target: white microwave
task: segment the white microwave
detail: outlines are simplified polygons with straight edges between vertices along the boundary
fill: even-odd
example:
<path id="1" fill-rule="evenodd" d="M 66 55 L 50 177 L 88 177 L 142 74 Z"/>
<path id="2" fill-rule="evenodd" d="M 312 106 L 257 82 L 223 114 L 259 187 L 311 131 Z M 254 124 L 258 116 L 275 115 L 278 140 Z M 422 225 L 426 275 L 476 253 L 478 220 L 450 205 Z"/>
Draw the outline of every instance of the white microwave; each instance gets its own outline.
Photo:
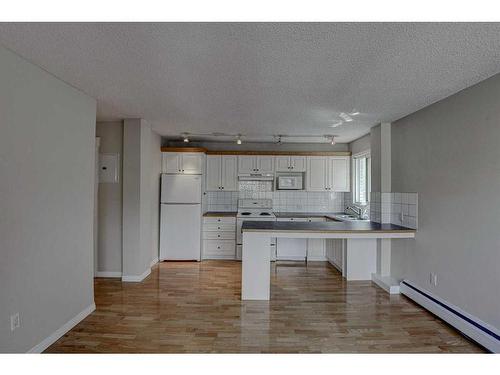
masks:
<path id="1" fill-rule="evenodd" d="M 303 179 L 302 174 L 298 175 L 286 175 L 278 176 L 277 179 L 277 189 L 280 190 L 302 190 L 303 188 Z"/>

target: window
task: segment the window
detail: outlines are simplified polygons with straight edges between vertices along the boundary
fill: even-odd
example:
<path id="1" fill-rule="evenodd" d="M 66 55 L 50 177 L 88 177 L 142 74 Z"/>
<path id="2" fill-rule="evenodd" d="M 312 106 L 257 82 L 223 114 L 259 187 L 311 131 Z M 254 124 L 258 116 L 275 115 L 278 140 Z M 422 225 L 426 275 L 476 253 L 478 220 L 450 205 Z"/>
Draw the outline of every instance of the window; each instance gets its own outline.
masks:
<path id="1" fill-rule="evenodd" d="M 369 203 L 369 196 L 371 189 L 371 162 L 370 151 L 359 154 L 353 156 L 353 164 L 354 174 L 353 172 L 354 182 L 353 184 L 354 188 L 354 196 L 353 203 L 361 205 L 365 205 Z"/>

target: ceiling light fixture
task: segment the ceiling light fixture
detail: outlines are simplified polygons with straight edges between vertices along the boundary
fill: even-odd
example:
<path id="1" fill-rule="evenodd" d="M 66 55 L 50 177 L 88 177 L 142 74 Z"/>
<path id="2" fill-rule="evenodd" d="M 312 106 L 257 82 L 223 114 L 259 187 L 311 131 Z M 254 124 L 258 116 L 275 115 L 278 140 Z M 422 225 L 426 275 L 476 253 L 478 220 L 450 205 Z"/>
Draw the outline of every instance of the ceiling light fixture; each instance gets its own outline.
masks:
<path id="1" fill-rule="evenodd" d="M 331 139 L 331 145 L 335 145 L 336 143 L 335 136 L 332 136 Z"/>
<path id="2" fill-rule="evenodd" d="M 338 115 L 345 121 L 348 122 L 350 122 L 354 120 L 347 114 L 343 112 Z"/>
<path id="3" fill-rule="evenodd" d="M 183 142 L 187 143 L 189 142 L 188 133 L 184 133 L 180 135 L 184 136 L 183 137 Z"/>
<path id="4" fill-rule="evenodd" d="M 236 141 L 237 144 L 240 145 L 242 144 L 241 135 L 242 134 L 239 134 Z"/>
<path id="5" fill-rule="evenodd" d="M 343 124 L 343 121 L 339 120 L 341 121 L 338 121 L 335 123 L 331 125 L 330 126 L 330 127 L 335 128 Z"/>

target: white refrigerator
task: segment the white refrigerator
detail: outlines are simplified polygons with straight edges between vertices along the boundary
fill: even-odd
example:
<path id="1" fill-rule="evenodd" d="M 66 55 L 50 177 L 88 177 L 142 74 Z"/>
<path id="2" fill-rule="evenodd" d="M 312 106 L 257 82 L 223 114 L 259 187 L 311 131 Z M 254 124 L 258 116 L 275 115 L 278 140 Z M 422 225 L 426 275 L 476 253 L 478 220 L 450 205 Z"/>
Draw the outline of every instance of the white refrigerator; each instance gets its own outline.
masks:
<path id="1" fill-rule="evenodd" d="M 160 260 L 195 260 L 199 261 L 201 257 L 201 209 L 202 179 L 202 175 L 184 175 L 162 174 L 161 179 L 161 196 L 160 201 L 161 205 L 160 236 Z"/>

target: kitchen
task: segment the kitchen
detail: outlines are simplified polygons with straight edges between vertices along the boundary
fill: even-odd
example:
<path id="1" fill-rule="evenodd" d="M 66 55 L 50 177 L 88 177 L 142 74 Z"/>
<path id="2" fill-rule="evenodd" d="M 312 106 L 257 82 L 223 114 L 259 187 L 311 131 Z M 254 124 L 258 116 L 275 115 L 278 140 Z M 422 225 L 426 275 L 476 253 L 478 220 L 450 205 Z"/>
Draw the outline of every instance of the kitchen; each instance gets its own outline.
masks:
<path id="1" fill-rule="evenodd" d="M 365 231 L 361 224 L 383 222 L 375 209 L 371 221 L 367 213 L 369 206 L 371 163 L 368 149 L 352 158 L 350 151 L 293 152 L 279 151 L 220 151 L 191 147 L 162 147 L 162 157 L 160 261 L 177 260 L 207 260 L 211 259 L 242 260 L 244 223 L 254 222 L 267 224 L 271 222 L 286 223 L 312 223 L 309 227 L 314 228 L 319 223 L 331 222 L 352 224 L 346 234 L 358 227 L 358 231 Z M 333 238 L 318 238 L 311 232 L 309 236 L 293 234 L 270 237 L 266 258 L 273 262 L 290 261 L 327 261 L 348 280 L 372 280 L 391 293 L 399 293 L 397 282 L 389 281 L 393 285 L 386 285 L 377 274 L 377 238 L 414 238 L 417 220 L 416 212 L 403 210 L 396 215 L 386 214 L 387 200 L 396 193 L 383 194 L 384 224 L 395 218 L 390 231 L 401 233 L 381 234 L 371 240 L 357 241 L 344 236 Z M 361 204 L 355 205 L 352 200 L 351 185 L 356 186 L 357 194 L 367 199 Z M 263 280 L 268 268 L 245 270 L 245 261 L 243 261 L 242 273 L 259 274 Z M 255 299 L 269 299 L 269 281 L 267 281 L 262 296 L 254 296 Z M 404 194 L 406 200 L 411 199 L 412 206 L 417 206 L 417 194 Z M 378 195 L 373 193 L 376 208 Z M 402 226 L 402 221 L 413 228 Z M 236 144 L 241 145 L 241 135 Z M 242 296 L 245 289 L 244 277 Z"/>

